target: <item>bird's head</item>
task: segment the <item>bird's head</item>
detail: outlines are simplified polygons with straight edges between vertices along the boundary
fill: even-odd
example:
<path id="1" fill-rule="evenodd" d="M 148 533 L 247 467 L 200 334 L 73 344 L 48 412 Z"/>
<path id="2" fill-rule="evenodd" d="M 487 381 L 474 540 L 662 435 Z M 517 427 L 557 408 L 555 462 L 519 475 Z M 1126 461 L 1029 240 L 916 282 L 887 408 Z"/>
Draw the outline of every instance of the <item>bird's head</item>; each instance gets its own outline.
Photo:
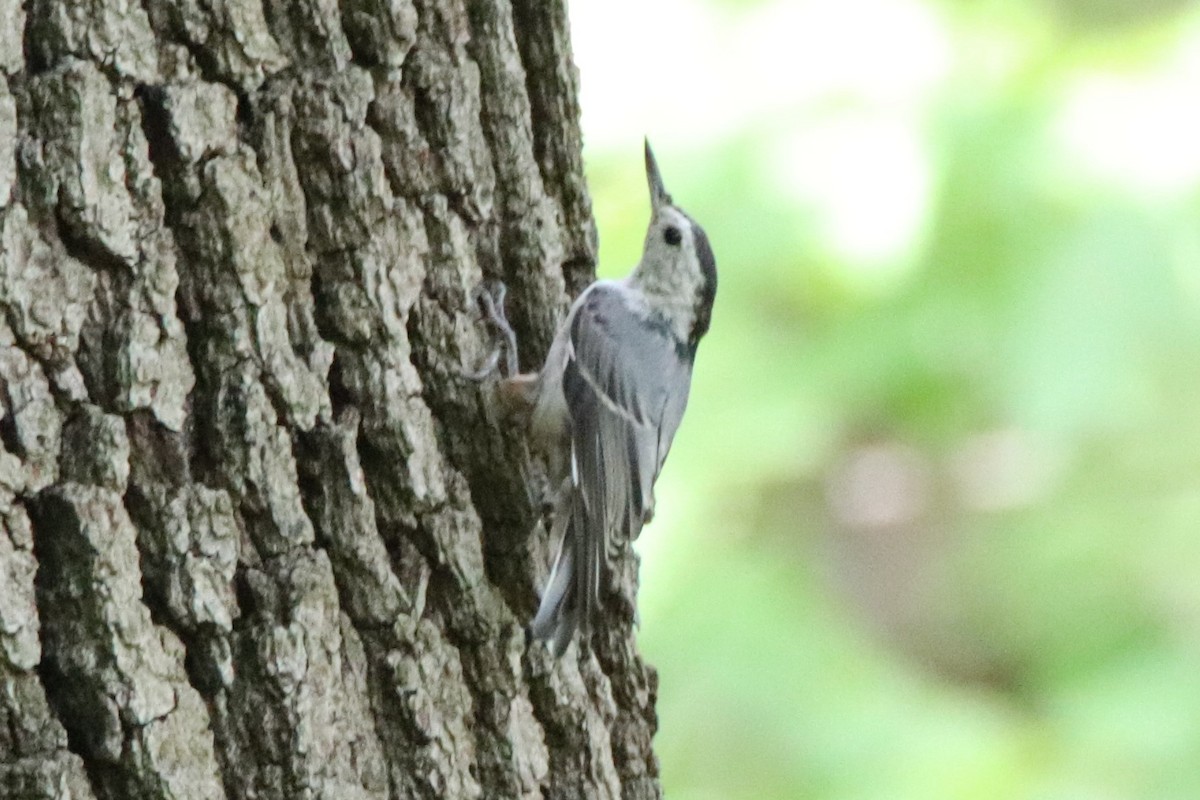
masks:
<path id="1" fill-rule="evenodd" d="M 645 166 L 651 201 L 651 218 L 644 244 L 643 254 L 632 278 L 650 296 L 693 315 L 688 326 L 688 343 L 692 348 L 708 329 L 717 283 L 715 258 L 706 234 L 700 225 L 674 203 L 664 184 L 648 139 L 645 144 Z"/>

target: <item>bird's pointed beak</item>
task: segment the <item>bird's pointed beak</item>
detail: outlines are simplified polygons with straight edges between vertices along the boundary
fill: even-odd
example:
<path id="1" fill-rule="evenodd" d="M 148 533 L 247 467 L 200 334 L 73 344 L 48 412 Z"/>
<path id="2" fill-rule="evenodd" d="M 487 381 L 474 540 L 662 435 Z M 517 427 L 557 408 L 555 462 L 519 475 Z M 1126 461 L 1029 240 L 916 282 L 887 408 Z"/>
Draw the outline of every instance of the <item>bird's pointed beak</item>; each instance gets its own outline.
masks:
<path id="1" fill-rule="evenodd" d="M 647 137 L 645 143 L 645 162 L 646 174 L 650 193 L 652 212 L 656 213 L 662 207 L 671 205 L 672 200 L 664 185 L 651 147 Z"/>

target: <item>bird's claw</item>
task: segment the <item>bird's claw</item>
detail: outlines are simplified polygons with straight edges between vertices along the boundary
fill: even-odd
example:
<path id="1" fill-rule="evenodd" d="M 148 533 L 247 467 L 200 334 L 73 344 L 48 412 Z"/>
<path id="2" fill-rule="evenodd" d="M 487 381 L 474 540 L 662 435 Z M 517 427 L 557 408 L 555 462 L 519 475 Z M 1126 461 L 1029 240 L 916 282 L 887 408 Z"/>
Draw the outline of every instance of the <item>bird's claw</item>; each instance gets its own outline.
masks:
<path id="1" fill-rule="evenodd" d="M 461 373 L 464 378 L 477 382 L 481 382 L 487 379 L 498 370 L 499 363 L 500 359 L 501 349 L 497 346 L 488 355 L 477 369 L 473 370 L 462 369 Z"/>
<path id="2" fill-rule="evenodd" d="M 481 320 L 494 329 L 493 339 L 494 347 L 484 361 L 480 368 L 472 372 L 463 371 L 464 376 L 472 380 L 481 381 L 499 372 L 502 377 L 512 377 L 518 373 L 518 356 L 516 335 L 505 315 L 504 304 L 507 288 L 503 282 L 494 279 L 483 281 L 472 290 L 471 297 L 473 303 L 479 311 Z M 505 357 L 501 363 L 501 354 Z"/>

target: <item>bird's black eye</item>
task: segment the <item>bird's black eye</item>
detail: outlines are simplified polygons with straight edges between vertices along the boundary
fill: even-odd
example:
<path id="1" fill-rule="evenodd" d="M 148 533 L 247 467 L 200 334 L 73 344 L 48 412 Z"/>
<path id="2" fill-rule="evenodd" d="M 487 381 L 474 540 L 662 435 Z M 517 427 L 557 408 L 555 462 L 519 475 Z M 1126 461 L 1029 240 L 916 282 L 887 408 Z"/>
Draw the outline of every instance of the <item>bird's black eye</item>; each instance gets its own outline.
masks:
<path id="1" fill-rule="evenodd" d="M 663 236 L 665 242 L 671 246 L 678 246 L 682 240 L 682 234 L 678 227 L 673 226 L 669 226 L 664 229 Z"/>

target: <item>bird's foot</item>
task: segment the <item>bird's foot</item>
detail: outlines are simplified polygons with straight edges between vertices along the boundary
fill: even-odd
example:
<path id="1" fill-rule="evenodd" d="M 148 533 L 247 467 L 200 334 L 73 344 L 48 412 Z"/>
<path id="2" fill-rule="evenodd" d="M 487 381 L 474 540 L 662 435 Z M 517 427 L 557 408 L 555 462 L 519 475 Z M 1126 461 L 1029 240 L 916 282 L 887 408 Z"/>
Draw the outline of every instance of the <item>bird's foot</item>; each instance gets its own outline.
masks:
<path id="1" fill-rule="evenodd" d="M 481 381 L 497 374 L 502 378 L 511 378 L 518 375 L 518 355 L 516 335 L 506 317 L 504 310 L 504 301 L 507 289 L 504 283 L 498 280 L 486 280 L 475 287 L 471 294 L 472 302 L 480 313 L 480 319 L 492 329 L 493 348 L 476 371 L 464 371 L 464 376 L 472 380 Z"/>

